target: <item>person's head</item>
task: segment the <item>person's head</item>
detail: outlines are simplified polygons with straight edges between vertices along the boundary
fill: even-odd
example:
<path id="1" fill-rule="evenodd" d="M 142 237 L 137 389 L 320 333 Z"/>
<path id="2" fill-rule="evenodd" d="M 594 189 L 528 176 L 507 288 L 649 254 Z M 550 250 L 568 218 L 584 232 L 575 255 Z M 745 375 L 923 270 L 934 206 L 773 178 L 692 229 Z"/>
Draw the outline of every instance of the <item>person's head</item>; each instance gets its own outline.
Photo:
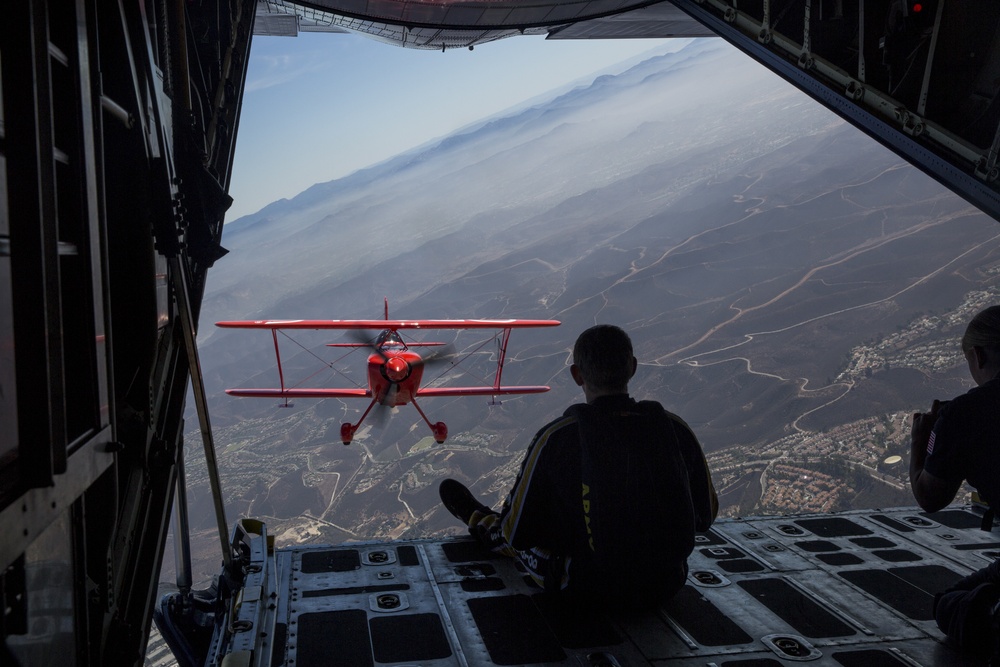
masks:
<path id="1" fill-rule="evenodd" d="M 968 326 L 961 342 L 962 350 L 968 362 L 971 375 L 977 384 L 981 384 L 997 376 L 1000 371 L 1000 305 L 989 307 L 975 315 Z"/>
<path id="2" fill-rule="evenodd" d="M 621 328 L 611 325 L 597 325 L 581 333 L 574 346 L 571 372 L 576 383 L 583 388 L 588 401 L 602 395 L 627 393 L 628 383 L 635 372 L 637 365 L 630 338 Z"/>

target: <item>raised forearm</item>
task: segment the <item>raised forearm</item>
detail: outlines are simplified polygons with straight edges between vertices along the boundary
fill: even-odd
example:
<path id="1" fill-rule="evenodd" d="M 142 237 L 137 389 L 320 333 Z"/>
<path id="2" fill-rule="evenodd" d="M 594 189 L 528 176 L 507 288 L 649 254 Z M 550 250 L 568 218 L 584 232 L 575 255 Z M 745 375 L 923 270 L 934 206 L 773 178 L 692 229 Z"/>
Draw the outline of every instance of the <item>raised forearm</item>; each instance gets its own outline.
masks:
<path id="1" fill-rule="evenodd" d="M 942 479 L 928 472 L 925 468 L 929 445 L 933 436 L 933 429 L 942 403 L 934 401 L 931 412 L 914 414 L 911 435 L 910 476 L 911 489 L 915 499 L 922 509 L 929 512 L 935 512 L 945 507 L 954 499 L 962 480 L 958 479 Z"/>
<path id="2" fill-rule="evenodd" d="M 933 423 L 928 424 L 930 420 L 930 415 L 926 413 L 914 413 L 913 418 L 913 423 L 911 431 L 911 439 L 909 473 L 911 485 L 914 490 L 915 496 L 920 475 L 922 474 L 927 454 L 927 446 Z"/>

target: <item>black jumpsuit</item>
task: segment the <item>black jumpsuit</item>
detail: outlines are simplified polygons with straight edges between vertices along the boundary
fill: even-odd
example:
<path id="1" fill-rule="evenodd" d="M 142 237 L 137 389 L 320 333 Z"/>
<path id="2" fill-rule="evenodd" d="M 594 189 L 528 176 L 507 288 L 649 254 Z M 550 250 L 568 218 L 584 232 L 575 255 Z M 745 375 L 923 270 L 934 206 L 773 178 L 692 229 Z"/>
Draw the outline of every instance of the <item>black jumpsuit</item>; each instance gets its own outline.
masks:
<path id="1" fill-rule="evenodd" d="M 717 512 L 717 500 L 701 446 L 685 422 L 652 401 L 637 402 L 624 394 L 597 398 L 591 403 L 570 406 L 562 417 L 542 427 L 529 446 L 517 478 L 499 514 L 476 512 L 470 520 L 470 531 L 493 550 L 518 558 L 539 585 L 550 591 L 566 589 L 615 606 L 650 606 L 671 597 L 684 583 L 687 572 L 686 559 L 693 549 L 695 532 L 708 530 Z"/>
<path id="2" fill-rule="evenodd" d="M 1000 379 L 995 378 L 942 406 L 928 442 L 924 470 L 941 479 L 955 483 L 965 480 L 977 490 L 995 512 L 1000 511 Z M 965 578 L 936 598 L 934 613 L 939 627 L 963 649 L 980 654 L 987 654 L 997 649 L 997 630 L 991 626 L 990 610 L 1000 599 L 1000 560 Z"/>

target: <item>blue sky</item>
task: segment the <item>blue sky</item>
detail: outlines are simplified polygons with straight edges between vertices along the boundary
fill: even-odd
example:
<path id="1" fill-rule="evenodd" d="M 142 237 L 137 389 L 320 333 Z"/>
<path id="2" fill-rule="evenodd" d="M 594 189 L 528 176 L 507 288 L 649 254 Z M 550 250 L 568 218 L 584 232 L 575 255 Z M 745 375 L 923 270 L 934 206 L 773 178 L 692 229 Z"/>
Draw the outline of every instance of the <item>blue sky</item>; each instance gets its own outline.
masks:
<path id="1" fill-rule="evenodd" d="M 303 33 L 295 38 L 254 36 L 239 130 L 230 193 L 235 200 L 225 219 L 234 220 L 281 198 L 291 198 L 314 184 L 336 179 L 525 101 L 644 54 L 679 49 L 687 40 L 625 40 L 547 41 L 540 37 L 516 37 L 478 46 L 473 50 L 425 51 L 395 47 L 354 35 Z"/>

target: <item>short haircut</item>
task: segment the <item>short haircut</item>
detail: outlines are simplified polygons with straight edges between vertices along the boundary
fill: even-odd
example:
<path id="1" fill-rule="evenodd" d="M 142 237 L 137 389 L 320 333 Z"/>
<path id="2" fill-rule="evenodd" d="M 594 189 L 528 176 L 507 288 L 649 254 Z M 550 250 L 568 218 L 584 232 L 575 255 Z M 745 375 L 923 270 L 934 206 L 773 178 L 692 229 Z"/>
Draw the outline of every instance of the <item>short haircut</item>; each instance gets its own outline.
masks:
<path id="1" fill-rule="evenodd" d="M 608 391 L 627 391 L 627 386 L 632 374 L 632 360 L 634 356 L 631 341 L 627 333 L 617 326 L 604 324 L 591 327 L 580 334 L 573 348 L 573 362 L 578 368 L 586 383 L 596 389 Z"/>
<path id="2" fill-rule="evenodd" d="M 962 339 L 962 352 L 967 352 L 974 347 L 986 348 L 992 351 L 1000 351 L 1000 305 L 996 305 L 987 308 L 976 314 L 970 322 Z"/>

